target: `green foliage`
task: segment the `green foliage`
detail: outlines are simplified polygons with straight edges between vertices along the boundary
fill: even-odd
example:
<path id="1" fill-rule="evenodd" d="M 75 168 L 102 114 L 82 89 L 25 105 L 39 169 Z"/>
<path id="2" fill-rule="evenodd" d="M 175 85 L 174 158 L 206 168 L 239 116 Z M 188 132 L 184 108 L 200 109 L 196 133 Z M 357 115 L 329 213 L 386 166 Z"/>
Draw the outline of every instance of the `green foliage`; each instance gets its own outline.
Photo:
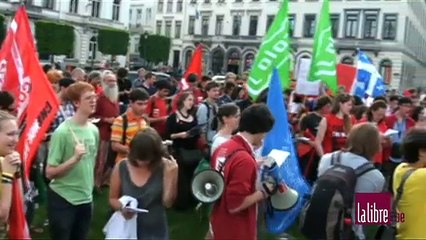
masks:
<path id="1" fill-rule="evenodd" d="M 141 35 L 140 40 L 139 48 L 140 56 L 146 60 L 147 61 L 152 63 L 157 64 L 161 62 L 167 62 L 169 58 L 169 54 L 171 45 L 171 39 L 167 37 L 159 35 L 150 35 L 145 39 L 145 35 Z"/>
<path id="2" fill-rule="evenodd" d="M 74 51 L 74 43 L 75 39 L 74 30 L 73 26 L 65 25 L 66 24 L 44 21 L 35 21 L 35 35 L 37 43 L 37 49 L 40 54 L 51 55 L 63 55 L 72 56 Z"/>
<path id="3" fill-rule="evenodd" d="M 126 31 L 117 30 L 113 29 L 100 29 L 98 32 L 98 50 L 104 54 L 117 55 L 126 55 L 128 49 L 129 39 L 129 33 Z"/>
<path id="4" fill-rule="evenodd" d="M 4 20 L 5 22 L 5 17 L 2 15 L 0 15 L 0 43 L 2 43 L 6 35 L 6 28 L 5 24 Z"/>

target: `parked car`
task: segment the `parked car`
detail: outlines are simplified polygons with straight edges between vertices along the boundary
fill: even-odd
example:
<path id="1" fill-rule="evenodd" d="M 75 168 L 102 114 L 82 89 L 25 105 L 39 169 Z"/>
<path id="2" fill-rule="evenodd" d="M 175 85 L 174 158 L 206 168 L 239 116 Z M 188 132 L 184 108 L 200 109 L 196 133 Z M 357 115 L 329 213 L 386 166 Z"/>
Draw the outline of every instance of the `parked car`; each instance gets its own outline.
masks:
<path id="1" fill-rule="evenodd" d="M 217 75 L 215 76 L 214 77 L 213 75 L 212 80 L 221 85 L 224 85 L 225 83 L 225 78 L 226 80 L 225 76 Z"/>

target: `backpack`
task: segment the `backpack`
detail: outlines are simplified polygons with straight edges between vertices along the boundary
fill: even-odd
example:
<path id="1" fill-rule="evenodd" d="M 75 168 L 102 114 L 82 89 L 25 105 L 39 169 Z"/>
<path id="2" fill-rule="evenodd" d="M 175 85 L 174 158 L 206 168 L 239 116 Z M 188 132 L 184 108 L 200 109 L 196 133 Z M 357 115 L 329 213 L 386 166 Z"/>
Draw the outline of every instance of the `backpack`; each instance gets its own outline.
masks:
<path id="1" fill-rule="evenodd" d="M 302 234 L 311 239 L 317 239 L 338 240 L 343 239 L 348 240 L 353 239 L 352 224 L 351 225 L 353 202 L 357 179 L 364 174 L 375 169 L 374 165 L 368 162 L 355 169 L 341 164 L 341 151 L 332 153 L 331 166 L 323 175 L 318 178 L 313 188 L 310 198 L 301 213 L 299 227 Z"/>
<path id="2" fill-rule="evenodd" d="M 107 159 L 104 170 L 105 171 L 109 168 L 110 168 L 114 167 L 116 158 L 117 158 L 118 153 L 112 149 L 112 144 L 110 144 L 107 156 Z M 126 141 L 126 133 L 128 126 L 128 118 L 126 114 L 127 113 L 125 113 L 120 116 L 123 118 L 122 127 L 123 129 L 121 141 L 120 143 L 124 145 L 125 145 Z"/>
<path id="3" fill-rule="evenodd" d="M 209 126 L 212 131 L 216 131 L 218 128 L 218 120 L 216 116 L 217 115 L 217 111 L 216 107 L 213 107 L 213 113 L 214 117 L 211 124 Z M 203 105 L 205 105 L 207 109 L 207 125 L 209 125 L 210 115 L 210 111 L 211 107 L 210 104 L 205 101 L 204 100 Z"/>

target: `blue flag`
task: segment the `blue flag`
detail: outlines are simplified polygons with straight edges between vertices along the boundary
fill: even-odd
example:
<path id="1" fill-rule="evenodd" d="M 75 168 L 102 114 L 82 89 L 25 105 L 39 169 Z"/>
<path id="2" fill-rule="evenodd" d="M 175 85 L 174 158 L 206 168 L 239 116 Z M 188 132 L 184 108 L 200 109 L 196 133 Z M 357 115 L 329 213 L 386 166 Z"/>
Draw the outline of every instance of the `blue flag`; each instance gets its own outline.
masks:
<path id="1" fill-rule="evenodd" d="M 285 105 L 278 71 L 275 68 L 270 82 L 267 100 L 267 104 L 275 119 L 275 123 L 272 129 L 267 135 L 264 141 L 264 145 L 262 155 L 266 156 L 274 149 L 290 152 L 290 155 L 286 161 L 281 165 L 281 174 L 286 184 L 298 192 L 300 198 L 295 207 L 287 211 L 275 211 L 272 215 L 266 214 L 266 225 L 269 232 L 276 234 L 282 233 L 292 226 L 306 202 L 304 196 L 310 194 L 310 186 L 306 181 L 303 176 L 300 169 L 299 164 L 288 121 L 287 112 Z"/>
<path id="2" fill-rule="evenodd" d="M 371 97 L 383 96 L 385 93 L 385 85 L 382 77 L 375 67 L 364 52 L 359 51 L 358 55 L 357 72 L 357 77 L 353 94 L 363 98 L 367 95 Z"/>

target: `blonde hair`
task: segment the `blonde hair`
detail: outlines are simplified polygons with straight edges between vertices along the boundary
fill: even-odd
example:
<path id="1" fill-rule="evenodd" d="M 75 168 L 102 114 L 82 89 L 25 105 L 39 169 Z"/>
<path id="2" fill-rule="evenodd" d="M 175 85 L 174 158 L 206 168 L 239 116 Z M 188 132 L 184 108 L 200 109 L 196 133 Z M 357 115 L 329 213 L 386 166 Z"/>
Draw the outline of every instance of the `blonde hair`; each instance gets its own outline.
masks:
<path id="1" fill-rule="evenodd" d="M 6 111 L 0 110 L 0 130 L 1 128 L 1 122 L 7 120 L 16 120 L 16 117 L 11 114 L 10 113 Z"/>
<path id="2" fill-rule="evenodd" d="M 59 82 L 63 77 L 62 73 L 60 71 L 56 70 L 49 70 L 46 74 L 48 79 L 51 84 L 55 84 Z"/>

